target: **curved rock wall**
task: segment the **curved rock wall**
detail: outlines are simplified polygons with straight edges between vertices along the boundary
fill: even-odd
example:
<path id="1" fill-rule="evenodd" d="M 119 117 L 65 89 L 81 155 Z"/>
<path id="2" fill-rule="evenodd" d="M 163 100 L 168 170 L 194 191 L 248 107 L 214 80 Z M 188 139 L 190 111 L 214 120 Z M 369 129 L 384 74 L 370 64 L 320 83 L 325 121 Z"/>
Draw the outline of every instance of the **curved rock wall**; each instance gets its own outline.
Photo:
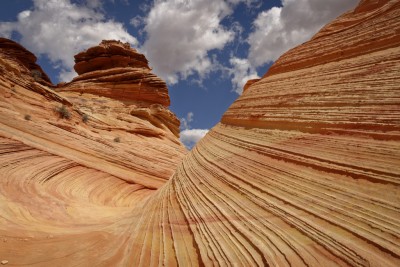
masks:
<path id="1" fill-rule="evenodd" d="M 126 248 L 124 241 L 130 237 L 128 230 L 134 214 L 150 196 L 172 176 L 177 165 L 186 153 L 186 149 L 179 141 L 179 121 L 174 114 L 158 102 L 143 101 L 132 96 L 129 104 L 97 94 L 82 93 L 54 88 L 46 79 L 31 76 L 31 70 L 41 68 L 35 64 L 36 58 L 21 46 L 7 39 L 0 39 L 0 253 L 0 261 L 9 265 L 64 266 L 76 265 L 85 266 L 117 266 Z M 142 55 L 141 60 L 147 64 L 147 60 Z M 141 68 L 143 64 L 131 61 L 136 64 Z"/>
<path id="2" fill-rule="evenodd" d="M 118 66 L 104 70 L 93 70 L 87 67 L 76 80 L 55 92 L 37 83 L 27 89 L 25 79 L 4 75 L 0 77 L 0 260 L 7 260 L 10 265 L 67 266 L 357 266 L 400 266 L 400 91 L 398 82 L 400 78 L 400 7 L 398 1 L 363 0 L 356 9 L 345 14 L 326 26 L 308 42 L 284 54 L 261 80 L 248 82 L 244 93 L 227 111 L 218 125 L 179 163 L 185 152 L 177 140 L 175 117 L 160 103 L 152 104 L 135 100 L 126 104 L 104 97 L 100 90 L 79 92 L 71 88 L 85 75 L 95 72 L 124 70 L 130 66 Z M 72 112 L 71 120 L 58 119 L 52 109 L 63 102 Z M 81 122 L 81 114 L 90 114 L 88 124 Z M 33 117 L 28 121 L 22 116 L 29 112 Z M 113 141 L 114 136 L 121 136 L 120 144 Z"/>
<path id="3" fill-rule="evenodd" d="M 181 163 L 172 179 L 145 206 L 147 212 L 142 215 L 142 223 L 134 228 L 131 246 L 142 250 L 132 252 L 128 261 L 137 266 L 153 265 L 236 266 L 400 266 L 400 256 L 400 44 L 399 1 L 363 1 L 360 6 L 329 24 L 308 42 L 291 50 L 281 57 L 260 81 L 251 81 L 243 94 L 227 111 L 219 124 L 210 131 Z"/>

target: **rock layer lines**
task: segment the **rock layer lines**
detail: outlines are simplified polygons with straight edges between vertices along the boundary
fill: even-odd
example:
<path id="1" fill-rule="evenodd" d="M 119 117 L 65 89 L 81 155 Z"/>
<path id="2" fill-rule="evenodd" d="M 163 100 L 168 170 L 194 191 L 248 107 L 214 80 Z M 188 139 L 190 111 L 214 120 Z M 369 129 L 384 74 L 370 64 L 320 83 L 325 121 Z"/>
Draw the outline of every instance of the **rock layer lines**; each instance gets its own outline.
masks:
<path id="1" fill-rule="evenodd" d="M 132 239 L 133 247 L 143 243 L 145 248 L 128 259 L 141 267 L 151 260 L 154 266 L 168 263 L 184 265 L 191 261 L 191 265 L 284 266 L 398 266 L 400 262 L 400 91 L 398 83 L 400 79 L 399 6 L 398 1 L 362 1 L 356 9 L 345 14 L 326 26 L 308 42 L 288 52 L 279 59 L 261 80 L 249 82 L 242 96 L 231 106 L 222 119 L 180 164 L 173 178 L 145 207 L 153 212 L 141 215 L 147 224 L 138 226 Z"/>
<path id="2" fill-rule="evenodd" d="M 62 87 L 61 91 L 84 92 L 104 96 L 109 98 L 116 99 L 128 104 L 140 101 L 150 103 L 160 104 L 167 107 L 170 103 L 167 86 L 164 81 L 151 72 L 147 59 L 128 44 L 124 44 L 119 41 L 103 41 L 98 45 L 76 55 L 75 60 L 76 63 L 74 67 L 79 76 L 74 78 L 72 82 Z"/>
<path id="3" fill-rule="evenodd" d="M 133 72 L 151 73 L 146 60 L 121 43 L 107 42 L 76 56 L 78 77 L 55 92 L 36 82 L 33 86 L 16 76 L 10 70 L 23 68 L 10 58 L 3 60 L 0 93 L 0 258 L 11 265 L 172 266 L 400 266 L 400 45 L 400 1 L 363 0 L 356 9 L 348 12 L 327 25 L 309 41 L 283 55 L 260 80 L 249 81 L 244 92 L 225 114 L 220 122 L 181 160 L 185 152 L 177 140 L 179 121 L 165 108 L 166 100 L 151 100 L 162 96 L 148 86 L 149 98 L 141 98 L 135 89 L 129 93 L 110 89 L 122 86 L 118 77 L 133 77 Z M 71 120 L 56 120 L 52 109 L 62 102 L 73 112 Z M 80 122 L 81 113 L 90 114 L 90 121 L 86 125 Z M 34 115 L 28 122 L 22 118 L 28 109 Z M 121 136 L 121 143 L 112 142 L 116 135 Z M 17 81 L 13 91 L 10 87 L 11 81 Z"/>

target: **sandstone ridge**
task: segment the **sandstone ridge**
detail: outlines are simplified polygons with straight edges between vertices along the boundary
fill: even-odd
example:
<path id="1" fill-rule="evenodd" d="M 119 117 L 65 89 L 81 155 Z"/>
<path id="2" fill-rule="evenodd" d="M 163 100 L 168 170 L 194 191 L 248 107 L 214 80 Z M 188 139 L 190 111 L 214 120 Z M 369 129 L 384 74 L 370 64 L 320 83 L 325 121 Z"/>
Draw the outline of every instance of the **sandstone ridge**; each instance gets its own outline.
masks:
<path id="1" fill-rule="evenodd" d="M 83 77 L 127 68 L 128 74 L 133 69 L 148 70 L 146 61 L 136 57 L 137 67 L 128 66 L 132 56 L 123 54 L 125 44 L 110 42 L 103 45 L 118 46 L 118 55 L 127 58 L 118 64 L 106 58 L 100 70 L 92 69 L 91 64 L 111 55 L 108 49 L 90 49 L 76 58 L 81 65 L 80 74 L 73 82 L 53 91 L 37 81 L 20 79 L 11 72 L 23 67 L 1 49 L 0 107 L 0 259 L 17 266 L 326 266 L 400 266 L 400 46 L 400 8 L 399 1 L 363 0 L 358 6 L 327 25 L 309 41 L 285 53 L 260 80 L 248 82 L 245 90 L 224 115 L 221 121 L 186 155 L 175 134 L 156 114 L 164 114 L 165 106 L 144 99 L 121 102 L 111 94 L 111 83 Z M 72 113 L 70 120 L 57 118 L 53 111 L 62 101 Z M 82 124 L 81 113 L 89 114 L 90 121 Z M 102 84 L 110 93 L 109 97 L 102 93 Z M 26 121 L 23 115 L 29 112 L 33 117 Z M 121 136 L 120 144 L 112 140 L 115 136 Z M 84 91 L 87 83 L 90 91 Z"/>

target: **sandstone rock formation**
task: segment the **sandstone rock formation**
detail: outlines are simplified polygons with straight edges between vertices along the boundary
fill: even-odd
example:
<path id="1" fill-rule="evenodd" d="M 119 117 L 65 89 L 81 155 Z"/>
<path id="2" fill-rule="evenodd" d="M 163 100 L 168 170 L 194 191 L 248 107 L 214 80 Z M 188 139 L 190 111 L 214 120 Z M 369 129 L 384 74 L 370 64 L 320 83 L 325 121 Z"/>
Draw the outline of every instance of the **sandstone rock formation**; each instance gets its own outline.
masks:
<path id="1" fill-rule="evenodd" d="M 147 103 L 159 104 L 165 106 L 169 106 L 170 101 L 166 84 L 164 81 L 152 73 L 147 60 L 144 55 L 140 54 L 128 44 L 124 44 L 118 41 L 104 41 L 98 46 L 93 47 L 85 51 L 80 53 L 75 56 L 75 64 L 74 69 L 80 75 L 67 85 L 62 87 L 61 91 L 82 92 L 89 93 L 119 100 L 127 104 L 140 101 Z"/>
<path id="2" fill-rule="evenodd" d="M 168 127 L 157 127 L 138 114 L 153 114 L 141 104 L 126 106 L 120 102 L 100 97 L 101 93 L 90 95 L 72 90 L 55 93 L 36 83 L 46 95 L 25 85 L 7 69 L 22 68 L 16 62 L 1 68 L 0 88 L 0 260 L 7 260 L 9 265 L 68 266 L 228 266 L 400 266 L 400 37 L 400 1 L 363 0 L 357 8 L 343 15 L 325 27 L 308 42 L 284 54 L 261 80 L 251 84 L 225 114 L 219 124 L 178 164 L 183 152 Z M 121 136 L 138 123 L 153 130 L 162 129 L 161 137 L 134 132 L 135 143 L 116 144 L 111 140 L 117 133 Z M 105 100 L 110 111 L 99 114 L 100 109 L 91 111 L 92 123 L 81 124 L 78 113 L 86 100 L 94 107 Z M 71 121 L 57 119 L 51 108 L 62 101 L 69 104 L 73 112 Z M 29 122 L 22 119 L 28 109 L 33 115 Z M 17 79 L 16 94 L 8 87 Z M 178 165 L 172 177 L 162 186 L 161 180 L 166 181 L 173 172 L 174 163 Z M 162 177 L 157 176 L 161 169 L 151 169 L 164 166 Z M 65 88 L 73 88 L 74 81 Z"/>
<path id="3" fill-rule="evenodd" d="M 247 90 L 250 86 L 259 81 L 261 79 L 251 79 L 247 81 L 243 88 L 243 92 Z"/>
<path id="4" fill-rule="evenodd" d="M 31 80 L 30 76 L 35 79 L 39 82 L 46 85 L 51 85 L 51 82 L 48 76 L 44 72 L 40 66 L 35 63 L 37 59 L 35 55 L 30 52 L 17 43 L 16 43 L 5 38 L 0 38 L 0 51 L 6 51 L 6 53 L 2 54 L 2 57 L 0 58 L 3 71 L 9 72 L 13 72 L 14 74 L 22 76 L 26 80 Z M 21 66 L 18 68 L 13 68 L 12 64 L 7 64 L 8 61 L 13 61 L 17 60 Z M 9 68 L 5 70 L 4 68 Z"/>
<path id="5" fill-rule="evenodd" d="M 48 86 L 49 80 L 42 72 L 41 80 L 31 75 L 31 69 L 42 70 L 35 63 L 35 57 L 21 46 L 9 40 L 0 39 L 0 247 L 0 260 L 8 261 L 7 265 L 66 266 L 70 265 L 91 266 L 101 263 L 105 266 L 114 266 L 114 260 L 110 255 L 123 245 L 122 237 L 127 237 L 127 228 L 123 221 L 131 215 L 134 208 L 140 207 L 141 203 L 170 178 L 186 151 L 178 139 L 179 121 L 160 101 L 143 101 L 139 96 L 137 102 L 133 91 L 130 96 L 130 106 L 119 101 L 86 92 L 77 93 L 73 91 L 57 92 Z"/>

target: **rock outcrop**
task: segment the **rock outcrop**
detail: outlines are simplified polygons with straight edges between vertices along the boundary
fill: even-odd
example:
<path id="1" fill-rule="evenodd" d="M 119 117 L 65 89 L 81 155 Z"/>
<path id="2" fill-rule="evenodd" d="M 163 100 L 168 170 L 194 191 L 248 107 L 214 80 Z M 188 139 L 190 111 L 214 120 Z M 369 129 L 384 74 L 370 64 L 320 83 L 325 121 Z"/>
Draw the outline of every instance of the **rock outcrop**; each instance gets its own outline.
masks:
<path id="1" fill-rule="evenodd" d="M 179 141 L 179 119 L 161 103 L 169 103 L 168 94 L 164 100 L 146 101 L 132 93 L 129 104 L 113 99 L 113 95 L 106 97 L 96 94 L 63 90 L 50 84 L 44 73 L 39 78 L 31 75 L 31 69 L 41 70 L 32 54 L 16 43 L 6 39 L 0 39 L 0 260 L 8 261 L 7 265 L 57 265 L 64 266 L 74 264 L 89 266 L 95 265 L 114 266 L 120 259 L 120 255 L 111 256 L 123 246 L 123 239 L 129 236 L 127 224 L 123 221 L 172 176 L 176 167 L 187 151 Z M 130 68 L 141 69 L 146 59 L 139 54 L 142 63 L 132 60 Z M 126 51 L 131 51 L 122 45 Z"/>
<path id="2" fill-rule="evenodd" d="M 168 107 L 170 103 L 166 83 L 161 79 L 151 72 L 147 59 L 141 54 L 127 44 L 122 43 L 118 41 L 102 41 L 100 44 L 76 55 L 74 69 L 79 75 L 69 84 L 62 86 L 61 91 L 65 91 L 85 93 L 89 93 L 119 100 L 127 104 L 140 102 L 159 104 Z"/>
<path id="3" fill-rule="evenodd" d="M 38 64 L 36 64 L 37 59 L 36 56 L 26 49 L 19 44 L 5 38 L 0 38 L 0 50 L 5 52 L 0 59 L 0 62 L 4 71 L 9 72 L 14 72 L 15 74 L 23 77 L 23 79 L 28 80 L 34 79 L 39 82 L 45 85 L 51 85 L 51 82 L 49 78 Z M 16 68 L 11 67 L 14 64 L 8 64 L 7 62 L 16 60 L 19 62 L 19 66 Z M 7 66 L 9 69 L 4 70 Z"/>
<path id="4" fill-rule="evenodd" d="M 343 15 L 325 27 L 309 41 L 289 51 L 278 60 L 261 80 L 252 83 L 224 115 L 220 123 L 204 137 L 178 167 L 176 174 L 144 208 L 151 211 L 144 213 L 141 218 L 146 224 L 137 225 L 131 239 L 132 247 L 139 247 L 128 260 L 138 267 L 150 261 L 156 265 L 200 265 L 261 266 L 400 266 L 400 19 L 400 1 L 363 1 L 358 8 Z"/>
<path id="5" fill-rule="evenodd" d="M 139 183 L 153 189 L 160 187 L 171 176 L 176 165 L 185 153 L 185 149 L 179 141 L 179 121 L 174 114 L 165 107 L 156 102 L 144 102 L 139 98 L 138 102 L 133 101 L 135 94 L 131 96 L 131 106 L 119 101 L 85 92 L 81 93 L 60 89 L 58 93 L 27 75 L 20 77 L 20 73 L 25 73 L 28 65 L 34 65 L 34 61 L 23 62 L 24 57 L 15 57 L 11 60 L 12 56 L 19 53 L 14 50 L 9 55 L 7 47 L 0 48 L 1 58 L 7 59 L 1 67 L 2 99 L 1 103 L 0 122 L 2 126 L 0 130 L 3 136 L 11 137 L 40 149 L 66 157 L 83 164 L 117 176 L 128 182 Z M 69 118 L 64 120 L 60 111 L 62 106 Z M 30 117 L 29 121 L 24 119 L 25 115 Z M 9 69 L 19 70 L 11 73 Z M 21 53 L 26 53 L 26 49 L 22 49 Z M 66 83 L 65 87 L 72 86 Z M 17 49 L 20 45 L 14 45 Z"/>
<path id="6" fill-rule="evenodd" d="M 35 82 L 35 91 L 20 82 L 11 90 L 10 86 L 16 77 L 1 68 L 0 89 L 0 260 L 7 260 L 9 265 L 72 266 L 227 266 L 400 266 L 400 260 L 400 51 L 400 1 L 363 0 L 356 9 L 348 12 L 329 24 L 308 42 L 285 53 L 263 78 L 248 85 L 242 96 L 229 108 L 218 125 L 178 164 L 184 153 L 173 132 L 165 124 L 149 123 L 158 111 L 135 100 L 126 104 L 104 97 L 97 91 L 78 93 L 71 89 L 76 80 L 56 93 Z M 57 119 L 53 110 L 63 100 L 73 114 L 70 120 Z M 96 71 L 88 63 L 77 69 L 85 75 Z M 80 122 L 80 112 L 91 115 L 88 124 Z M 29 110 L 33 118 L 27 121 L 22 118 Z M 112 142 L 113 136 L 123 136 L 120 143 Z M 105 111 L 96 106 L 106 104 Z"/>

